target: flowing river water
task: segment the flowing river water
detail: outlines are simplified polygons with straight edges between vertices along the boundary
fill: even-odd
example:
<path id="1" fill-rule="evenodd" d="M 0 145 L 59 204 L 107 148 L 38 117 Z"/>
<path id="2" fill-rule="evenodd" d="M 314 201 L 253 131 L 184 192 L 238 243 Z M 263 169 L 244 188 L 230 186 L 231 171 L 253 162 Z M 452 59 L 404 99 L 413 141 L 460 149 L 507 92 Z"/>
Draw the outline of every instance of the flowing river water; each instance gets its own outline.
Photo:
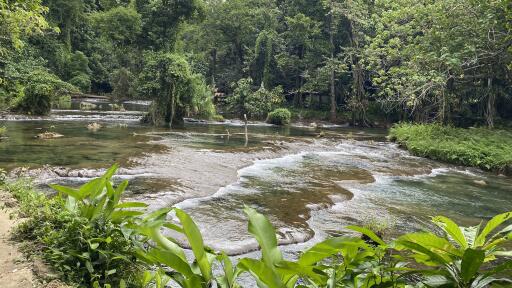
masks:
<path id="1" fill-rule="evenodd" d="M 184 129 L 170 130 L 139 125 L 142 112 L 56 110 L 48 117 L 3 116 L 0 120 L 0 125 L 8 129 L 7 138 L 0 141 L 0 167 L 8 171 L 11 176 L 30 176 L 41 189 L 49 191 L 47 183 L 79 185 L 100 174 L 113 163 L 120 163 L 122 167 L 115 179 L 130 179 L 130 185 L 126 197 L 149 203 L 152 209 L 176 205 L 191 214 L 198 224 L 208 245 L 231 255 L 256 255 L 257 243 L 247 234 L 247 220 L 243 212 L 244 205 L 249 205 L 268 216 L 276 227 L 284 254 L 293 257 L 299 251 L 329 236 L 349 233 L 343 227 L 353 224 L 379 223 L 387 227 L 388 236 L 429 227 L 430 216 L 445 215 L 465 225 L 475 224 L 498 213 L 509 211 L 512 206 L 512 179 L 474 169 L 459 167 L 415 157 L 384 139 L 387 131 L 376 129 L 357 129 L 329 126 L 310 127 L 297 125 L 284 128 L 256 122 L 248 125 L 248 142 L 245 138 L 243 123 L 237 120 L 220 123 L 187 122 Z M 45 130 L 63 134 L 61 138 L 43 140 L 34 137 Z M 95 131 L 86 128 L 92 122 L 100 123 L 103 127 Z"/>

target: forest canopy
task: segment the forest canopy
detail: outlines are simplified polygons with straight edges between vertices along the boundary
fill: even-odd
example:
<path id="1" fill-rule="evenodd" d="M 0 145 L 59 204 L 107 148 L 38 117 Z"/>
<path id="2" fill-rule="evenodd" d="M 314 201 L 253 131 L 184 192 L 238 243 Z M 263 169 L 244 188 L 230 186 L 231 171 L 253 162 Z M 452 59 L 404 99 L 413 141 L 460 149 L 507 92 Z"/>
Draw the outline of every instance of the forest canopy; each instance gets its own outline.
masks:
<path id="1" fill-rule="evenodd" d="M 39 114 L 48 113 L 52 103 L 64 95 L 74 93 L 110 95 L 119 100 L 136 99 L 154 100 L 148 120 L 155 124 L 181 123 L 183 116 L 211 117 L 215 115 L 214 101 L 221 112 L 231 115 L 264 119 L 273 109 L 285 107 L 300 110 L 316 110 L 328 112 L 331 121 L 349 121 L 356 125 L 371 126 L 379 119 L 391 122 L 402 120 L 448 123 L 460 126 L 479 125 L 491 127 L 505 123 L 512 118 L 511 76 L 512 60 L 512 1 L 448 0 L 436 1 L 386 0 L 329 0 L 307 1 L 277 0 L 29 0 L 18 1 L 0 0 L 0 109 Z"/>

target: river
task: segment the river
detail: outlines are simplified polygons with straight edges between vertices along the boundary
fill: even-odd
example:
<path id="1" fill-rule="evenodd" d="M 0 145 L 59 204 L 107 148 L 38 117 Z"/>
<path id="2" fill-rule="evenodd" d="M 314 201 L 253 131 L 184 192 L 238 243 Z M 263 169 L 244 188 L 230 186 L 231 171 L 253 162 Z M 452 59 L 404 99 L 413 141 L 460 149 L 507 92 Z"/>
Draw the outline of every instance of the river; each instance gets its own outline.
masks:
<path id="1" fill-rule="evenodd" d="M 48 183 L 79 185 L 100 174 L 113 163 L 120 163 L 122 167 L 115 180 L 129 179 L 130 185 L 125 197 L 149 203 L 152 210 L 175 205 L 189 212 L 197 222 L 208 245 L 231 255 L 256 255 L 257 244 L 247 233 L 247 220 L 242 211 L 245 204 L 251 206 L 268 216 L 277 229 L 284 254 L 291 258 L 300 250 L 329 236 L 350 233 L 343 228 L 352 224 L 362 225 L 368 223 L 386 227 L 387 237 L 428 227 L 430 216 L 445 215 L 465 225 L 473 225 L 498 213 L 509 211 L 512 203 L 512 179 L 474 169 L 455 166 L 415 157 L 384 139 L 387 131 L 382 129 L 357 129 L 325 125 L 313 128 L 306 125 L 294 125 L 290 127 L 278 127 L 259 122 L 249 123 L 247 142 L 242 122 L 233 120 L 222 123 L 187 122 L 185 128 L 172 130 L 139 125 L 143 112 L 131 111 L 119 112 L 103 111 L 55 110 L 47 117 L 7 116 L 0 120 L 0 126 L 6 126 L 8 138 L 0 140 L 0 166 L 14 176 L 30 176 L 42 190 L 49 191 Z M 51 130 L 64 136 L 56 139 L 36 139 L 36 134 Z M 93 131 L 86 127 L 91 122 L 98 122 L 103 128 Z"/>

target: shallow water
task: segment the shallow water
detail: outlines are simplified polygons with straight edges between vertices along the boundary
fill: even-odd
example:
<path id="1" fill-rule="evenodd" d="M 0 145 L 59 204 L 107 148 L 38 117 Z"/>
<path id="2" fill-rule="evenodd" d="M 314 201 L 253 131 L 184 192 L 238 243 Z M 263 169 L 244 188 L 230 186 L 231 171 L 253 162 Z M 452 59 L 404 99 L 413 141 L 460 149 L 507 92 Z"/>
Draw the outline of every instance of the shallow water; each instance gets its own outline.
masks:
<path id="1" fill-rule="evenodd" d="M 172 130 L 141 126 L 137 120 L 143 115 L 138 112 L 120 112 L 59 110 L 44 118 L 11 117 L 0 121 L 0 126 L 7 126 L 8 138 L 0 142 L 0 167 L 9 170 L 12 174 L 33 176 L 40 187 L 45 188 L 47 183 L 63 183 L 69 185 L 78 185 L 101 174 L 104 169 L 116 161 L 123 167 L 116 179 L 129 179 L 131 183 L 126 197 L 148 202 L 153 209 L 175 205 L 191 213 L 203 232 L 207 244 L 232 254 L 252 253 L 257 247 L 247 233 L 247 221 L 242 211 L 245 204 L 254 207 L 268 216 L 276 227 L 286 255 L 292 258 L 295 252 L 328 236 L 349 233 L 342 228 L 351 224 L 380 223 L 388 227 L 388 236 L 429 226 L 429 217 L 441 214 L 451 217 L 465 225 L 477 224 L 480 220 L 510 209 L 512 202 L 512 179 L 475 170 L 458 167 L 412 156 L 385 140 L 386 130 L 368 129 L 291 127 L 281 128 L 259 123 L 249 123 L 247 141 L 241 121 L 229 121 L 225 123 L 187 123 L 184 129 Z M 33 138 L 44 130 L 63 134 L 63 138 L 44 140 Z M 87 130 L 87 123 L 98 122 L 104 127 L 96 131 Z M 475 180 L 486 181 L 483 185 Z"/>

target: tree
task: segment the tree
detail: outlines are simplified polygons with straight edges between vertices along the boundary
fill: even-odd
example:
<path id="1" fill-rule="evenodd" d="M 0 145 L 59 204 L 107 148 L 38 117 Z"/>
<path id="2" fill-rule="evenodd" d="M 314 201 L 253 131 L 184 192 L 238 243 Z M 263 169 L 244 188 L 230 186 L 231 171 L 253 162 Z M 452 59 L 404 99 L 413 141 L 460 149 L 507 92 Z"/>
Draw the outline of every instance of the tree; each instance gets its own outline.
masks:
<path id="1" fill-rule="evenodd" d="M 0 59 L 6 57 L 8 52 L 13 48 L 18 49 L 22 48 L 25 42 L 26 37 L 34 34 L 41 33 L 49 27 L 49 26 L 43 15 L 49 10 L 44 6 L 42 5 L 41 0 L 24 0 L 18 1 L 0 0 Z"/>
<path id="2" fill-rule="evenodd" d="M 211 98 L 212 95 L 207 95 L 204 81 L 198 80 L 201 76 L 192 72 L 188 63 L 184 57 L 178 54 L 162 52 L 148 52 L 145 57 L 145 62 L 144 69 L 139 76 L 139 94 L 146 95 L 151 95 L 153 101 L 147 121 L 158 126 L 167 126 L 172 127 L 181 125 L 185 116 L 199 103 L 203 103 L 206 105 L 213 105 L 209 101 L 198 101 L 197 97 L 203 98 L 207 97 Z M 206 110 L 211 109 L 208 107 L 196 107 L 197 110 Z"/>
<path id="3" fill-rule="evenodd" d="M 195 17 L 201 17 L 204 12 L 204 4 L 202 0 L 192 0 L 188 1 L 174 0 L 135 0 L 135 4 L 137 11 L 141 14 L 142 24 L 142 32 L 143 38 L 139 39 L 143 47 L 155 50 L 172 51 L 174 47 L 181 24 L 185 21 Z"/>
<path id="4" fill-rule="evenodd" d="M 509 74 L 504 63 L 508 63 L 511 55 L 505 52 L 510 43 L 506 38 L 508 34 L 505 28 L 506 23 L 502 1 L 441 1 L 431 2 L 400 0 L 379 2 L 375 36 L 368 47 L 369 60 L 374 64 L 370 67 L 376 72 L 372 80 L 379 86 L 379 93 L 385 102 L 400 106 L 413 115 L 416 121 L 427 121 L 432 119 L 445 123 L 452 111 L 460 110 L 464 107 L 477 110 L 480 115 L 484 114 L 488 126 L 492 128 L 494 124 L 496 98 L 503 94 Z"/>

